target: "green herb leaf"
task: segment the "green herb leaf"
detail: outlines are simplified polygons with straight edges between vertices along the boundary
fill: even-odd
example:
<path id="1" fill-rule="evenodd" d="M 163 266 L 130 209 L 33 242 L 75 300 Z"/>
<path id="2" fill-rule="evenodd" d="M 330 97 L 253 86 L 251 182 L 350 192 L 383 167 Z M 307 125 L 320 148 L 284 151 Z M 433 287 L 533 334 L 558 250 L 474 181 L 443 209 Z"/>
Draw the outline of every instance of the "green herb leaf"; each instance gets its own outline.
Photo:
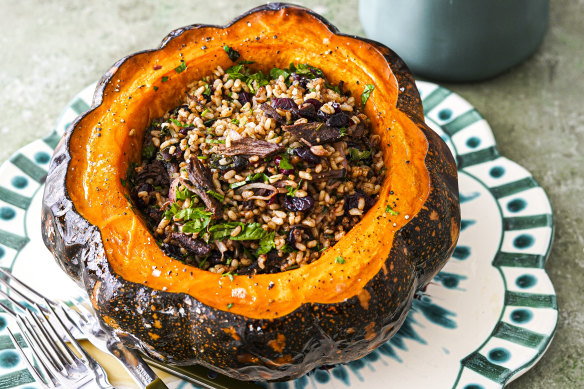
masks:
<path id="1" fill-rule="evenodd" d="M 278 168 L 282 170 L 283 169 L 287 170 L 294 169 L 294 167 L 290 162 L 287 155 L 285 154 L 281 154 L 280 156 L 281 158 L 278 163 Z"/>
<path id="2" fill-rule="evenodd" d="M 362 152 L 355 148 L 349 148 L 348 151 L 349 155 L 349 159 L 354 162 L 358 162 L 358 161 L 367 159 L 371 156 L 371 152 L 370 150 L 366 150 L 362 151 Z"/>
<path id="3" fill-rule="evenodd" d="M 340 136 L 342 137 L 347 135 L 347 128 L 343 127 L 341 127 L 340 130 Z"/>
<path id="4" fill-rule="evenodd" d="M 168 76 L 164 76 L 161 78 L 161 82 L 167 82 L 169 78 Z"/>
<path id="5" fill-rule="evenodd" d="M 345 264 L 346 262 L 344 258 L 340 256 L 338 256 L 335 258 L 335 262 L 341 264 Z"/>
<path id="6" fill-rule="evenodd" d="M 224 50 L 227 54 L 230 60 L 234 62 L 238 62 L 237 61 L 240 57 L 240 53 L 235 50 L 227 45 L 225 45 L 224 48 Z"/>
<path id="7" fill-rule="evenodd" d="M 235 124 L 239 126 L 240 123 L 238 119 L 233 119 L 232 118 L 231 123 Z"/>
<path id="8" fill-rule="evenodd" d="M 181 123 L 176 119 L 172 118 L 168 119 L 177 126 L 180 127 L 188 127 L 188 125 L 187 124 L 183 124 Z"/>
<path id="9" fill-rule="evenodd" d="M 227 309 L 231 309 L 232 308 L 234 304 L 233 303 L 229 303 L 228 305 L 227 303 Z"/>
<path id="10" fill-rule="evenodd" d="M 205 90 L 204 90 L 202 94 L 208 96 L 212 95 L 211 94 L 211 90 L 209 86 L 209 84 L 206 84 Z"/>
<path id="11" fill-rule="evenodd" d="M 183 60 L 181 60 L 181 64 L 177 67 L 174 69 L 177 73 L 181 73 L 182 71 L 186 70 L 187 67 L 185 61 Z"/>
<path id="12" fill-rule="evenodd" d="M 337 85 L 332 85 L 328 83 L 325 83 L 325 87 L 329 89 L 333 90 L 340 95 L 341 94 L 340 89 L 341 88 Z"/>
<path id="13" fill-rule="evenodd" d="M 150 144 L 148 145 L 142 149 L 142 158 L 148 160 L 150 160 L 155 156 L 156 152 L 156 147 L 152 144 Z"/>
<path id="14" fill-rule="evenodd" d="M 264 183 L 269 181 L 269 177 L 264 173 L 255 173 L 257 174 L 252 174 L 246 177 L 247 178 L 243 181 L 238 182 L 231 184 L 230 185 L 230 189 L 234 189 L 242 186 L 247 184 L 248 183 L 256 181 L 261 179 Z"/>
<path id="15" fill-rule="evenodd" d="M 193 196 L 193 193 L 188 190 L 187 188 L 183 188 L 176 191 L 176 199 L 179 200 L 185 200 L 190 197 Z"/>
<path id="16" fill-rule="evenodd" d="M 286 243 L 280 250 L 283 253 L 288 254 L 294 252 L 298 251 L 297 250 Z"/>
<path id="17" fill-rule="evenodd" d="M 255 61 L 243 60 L 241 60 L 237 63 L 242 64 L 251 64 L 255 63 Z"/>
<path id="18" fill-rule="evenodd" d="M 208 139 L 208 137 L 205 141 L 210 144 L 225 144 L 225 140 L 223 139 Z"/>
<path id="19" fill-rule="evenodd" d="M 390 214 L 394 216 L 400 215 L 398 214 L 400 213 L 394 210 L 388 205 L 387 204 L 385 211 L 385 212 Z"/>
<path id="20" fill-rule="evenodd" d="M 266 234 L 260 239 L 259 243 L 259 247 L 256 253 L 256 255 L 266 254 L 267 253 L 274 248 L 275 248 L 275 244 L 274 240 L 275 236 L 275 232 L 273 231 L 270 233 Z"/>
<path id="21" fill-rule="evenodd" d="M 126 187 L 127 181 L 124 179 L 120 178 L 120 183 L 121 181 L 122 186 Z"/>
<path id="22" fill-rule="evenodd" d="M 228 277 L 232 283 L 233 279 L 234 281 L 234 274 L 230 273 L 232 272 L 227 272 L 222 274 L 222 277 Z"/>
<path id="23" fill-rule="evenodd" d="M 233 240 L 261 240 L 266 234 L 266 232 L 259 223 L 250 223 L 246 224 L 239 222 L 226 222 L 228 223 L 216 224 L 209 228 L 209 232 L 211 232 L 213 239 L 218 240 L 228 237 Z M 233 230 L 239 226 L 243 229 L 236 237 L 230 237 Z"/>
<path id="24" fill-rule="evenodd" d="M 224 196 L 217 192 L 212 190 L 207 190 L 206 194 L 207 193 L 214 197 L 218 200 L 222 202 L 224 201 Z"/>
<path id="25" fill-rule="evenodd" d="M 308 64 L 297 64 L 294 71 L 296 74 L 304 76 L 306 78 L 312 79 L 320 77 L 321 78 L 325 78 L 323 71 L 320 69 L 312 66 Z M 293 65 L 291 63 L 291 67 L 290 69 L 291 71 Z"/>
<path id="26" fill-rule="evenodd" d="M 246 79 L 247 77 L 243 72 L 242 74 L 242 70 L 245 70 L 244 65 L 235 65 L 225 70 L 228 75 L 230 79 Z"/>
<path id="27" fill-rule="evenodd" d="M 372 92 L 375 88 L 375 86 L 371 84 L 367 84 L 364 89 L 361 96 L 361 107 L 364 108 L 366 103 L 370 96 Z"/>
<path id="28" fill-rule="evenodd" d="M 199 265 L 198 267 L 202 269 L 204 269 L 204 266 L 209 256 L 208 254 Z"/>
<path id="29" fill-rule="evenodd" d="M 154 91 L 157 91 L 159 88 L 157 86 L 153 86 Z"/>
<path id="30" fill-rule="evenodd" d="M 289 73 L 285 70 L 277 68 L 272 68 L 270 72 L 270 77 L 275 80 L 276 79 L 278 79 L 280 75 L 283 76 L 284 80 L 286 81 L 290 75 L 290 73 Z"/>
<path id="31" fill-rule="evenodd" d="M 253 82 L 255 81 L 257 85 L 257 88 L 264 86 L 269 84 L 269 80 L 266 75 L 263 74 L 263 72 L 259 71 L 256 73 L 252 74 L 247 78 L 246 83 L 248 86 L 252 94 L 254 94 L 258 91 L 254 88 L 254 86 Z"/>
<path id="32" fill-rule="evenodd" d="M 210 111 L 207 107 L 201 114 L 200 116 L 203 117 L 206 113 Z"/>
<path id="33" fill-rule="evenodd" d="M 208 156 L 206 155 L 200 155 L 196 157 L 199 158 L 197 159 L 204 160 L 208 158 Z"/>

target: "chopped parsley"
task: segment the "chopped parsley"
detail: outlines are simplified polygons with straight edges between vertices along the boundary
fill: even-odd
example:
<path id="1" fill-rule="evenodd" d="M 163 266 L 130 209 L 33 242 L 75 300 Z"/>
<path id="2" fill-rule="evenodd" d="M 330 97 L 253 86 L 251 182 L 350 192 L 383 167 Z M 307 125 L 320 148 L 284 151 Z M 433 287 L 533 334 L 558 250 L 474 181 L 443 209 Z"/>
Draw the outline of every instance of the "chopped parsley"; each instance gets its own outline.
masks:
<path id="1" fill-rule="evenodd" d="M 161 82 L 167 82 L 169 78 L 168 76 L 164 76 L 161 78 Z"/>
<path id="2" fill-rule="evenodd" d="M 351 161 L 356 162 L 363 160 L 365 160 L 371 157 L 371 151 L 369 150 L 359 151 L 358 149 L 354 148 L 349 148 L 348 150 L 349 158 Z"/>
<path id="3" fill-rule="evenodd" d="M 232 308 L 234 304 L 233 303 L 229 303 L 228 305 L 227 303 L 227 309 L 231 309 Z"/>
<path id="4" fill-rule="evenodd" d="M 176 199 L 179 200 L 185 200 L 193 196 L 193 193 L 188 190 L 187 188 L 182 188 L 184 189 L 177 190 L 176 193 Z"/>
<path id="5" fill-rule="evenodd" d="M 227 277 L 232 281 L 234 280 L 234 276 L 238 275 L 237 274 L 233 274 L 229 271 L 230 272 L 224 273 L 223 272 L 222 277 Z"/>
<path id="6" fill-rule="evenodd" d="M 245 60 L 241 60 L 237 63 L 242 64 L 253 64 L 256 62 L 254 61 Z"/>
<path id="7" fill-rule="evenodd" d="M 180 127 L 188 127 L 188 125 L 187 124 L 183 124 L 181 123 L 177 120 L 173 118 L 168 119 L 177 126 Z"/>
<path id="8" fill-rule="evenodd" d="M 240 123 L 238 119 L 233 119 L 232 118 L 231 123 L 235 124 L 239 126 Z"/>
<path id="9" fill-rule="evenodd" d="M 181 73 L 182 72 L 187 68 L 186 64 L 184 60 L 181 60 L 181 64 L 177 67 L 174 69 L 177 73 Z"/>
<path id="10" fill-rule="evenodd" d="M 253 223 L 231 222 L 216 224 L 210 227 L 209 230 L 214 240 L 219 240 L 224 238 L 228 238 L 234 240 L 261 240 L 266 235 L 266 231 L 262 228 L 260 223 Z M 232 237 L 231 234 L 239 225 L 241 228 L 241 232 L 236 236 Z"/>
<path id="11" fill-rule="evenodd" d="M 343 137 L 347 135 L 347 128 L 345 127 L 341 127 L 340 130 L 340 136 Z"/>
<path id="12" fill-rule="evenodd" d="M 207 107 L 201 114 L 200 116 L 203 117 L 207 112 L 211 112 L 210 111 Z"/>
<path id="13" fill-rule="evenodd" d="M 260 239 L 259 243 L 259 247 L 257 250 L 256 254 L 259 255 L 268 253 L 268 252 L 274 248 L 275 248 L 275 244 L 274 240 L 275 236 L 275 232 L 273 231 L 270 233 L 266 234 Z"/>
<path id="14" fill-rule="evenodd" d="M 300 180 L 297 187 L 295 187 L 295 188 L 289 185 L 285 187 L 287 191 L 287 196 L 289 196 L 294 197 L 299 188 L 301 187 L 303 179 L 300 179 Z"/>
<path id="15" fill-rule="evenodd" d="M 225 45 L 224 48 L 224 50 L 227 54 L 230 60 L 234 62 L 237 62 L 240 57 L 240 53 L 227 45 Z"/>
<path id="16" fill-rule="evenodd" d="M 128 181 L 122 178 L 120 178 L 121 185 L 125 187 L 126 187 L 127 182 Z"/>
<path id="17" fill-rule="evenodd" d="M 223 139 L 205 139 L 206 143 L 213 144 L 225 144 L 225 140 Z"/>
<path id="18" fill-rule="evenodd" d="M 362 108 L 364 108 L 366 103 L 370 96 L 372 92 L 375 88 L 375 86 L 371 84 L 367 84 L 364 89 L 361 96 L 361 104 Z"/>
<path id="19" fill-rule="evenodd" d="M 212 196 L 218 200 L 222 202 L 224 201 L 224 196 L 217 192 L 212 190 L 207 190 L 206 194 L 207 193 Z"/>
<path id="20" fill-rule="evenodd" d="M 394 216 L 400 215 L 398 214 L 400 213 L 394 210 L 388 205 L 387 204 L 385 211 L 385 212 L 390 214 Z"/>
<path id="21" fill-rule="evenodd" d="M 153 86 L 154 91 L 157 91 L 159 88 L 157 86 Z"/>
<path id="22" fill-rule="evenodd" d="M 269 181 L 269 177 L 264 173 L 255 173 L 257 174 L 252 174 L 248 175 L 244 181 L 237 182 L 232 184 L 230 184 L 230 189 L 235 189 L 242 186 L 247 184 L 248 183 L 253 182 L 260 179 L 264 182 L 268 182 Z"/>
<path id="23" fill-rule="evenodd" d="M 294 167 L 290 162 L 287 155 L 285 154 L 281 154 L 280 157 L 281 158 L 278 163 L 278 168 L 282 170 L 289 170 L 294 169 Z"/>
<path id="24" fill-rule="evenodd" d="M 287 71 L 283 69 L 276 68 L 272 68 L 270 72 L 270 77 L 275 80 L 276 79 L 277 79 L 281 76 L 283 76 L 284 80 L 286 81 L 290 75 L 291 74 Z"/>
<path id="25" fill-rule="evenodd" d="M 335 262 L 339 264 L 344 264 L 346 263 L 345 259 L 341 256 L 338 256 L 335 258 Z"/>
<path id="26" fill-rule="evenodd" d="M 211 94 L 211 90 L 208 83 L 207 85 L 206 83 L 205 89 L 202 94 L 206 96 L 210 96 Z"/>

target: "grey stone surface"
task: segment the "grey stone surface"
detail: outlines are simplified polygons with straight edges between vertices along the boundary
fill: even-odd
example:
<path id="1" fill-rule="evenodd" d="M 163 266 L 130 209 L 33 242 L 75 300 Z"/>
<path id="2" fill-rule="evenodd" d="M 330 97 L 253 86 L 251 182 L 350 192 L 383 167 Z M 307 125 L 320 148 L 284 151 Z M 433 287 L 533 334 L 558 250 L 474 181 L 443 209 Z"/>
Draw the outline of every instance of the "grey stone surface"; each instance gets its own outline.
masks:
<path id="1" fill-rule="evenodd" d="M 584 388 L 584 246 L 584 202 L 581 197 L 584 187 L 584 110 L 582 104 L 584 83 L 584 0 L 553 0 L 549 32 L 537 53 L 524 63 L 493 79 L 479 83 L 445 85 L 469 100 L 490 123 L 504 155 L 529 169 L 550 196 L 555 212 L 556 231 L 555 242 L 547 269 L 557 290 L 560 315 L 556 337 L 542 360 L 529 372 L 508 386 L 513 389 Z M 0 0 L 0 54 L 0 162 L 6 160 L 14 150 L 50 132 L 62 108 L 83 87 L 96 80 L 115 60 L 135 51 L 156 46 L 164 35 L 174 28 L 197 22 L 222 24 L 261 1 L 226 0 L 196 1 L 175 0 L 171 1 L 105 0 L 97 2 L 55 1 L 18 1 Z M 344 32 L 361 33 L 356 0 L 344 1 L 298 1 L 321 12 Z"/>

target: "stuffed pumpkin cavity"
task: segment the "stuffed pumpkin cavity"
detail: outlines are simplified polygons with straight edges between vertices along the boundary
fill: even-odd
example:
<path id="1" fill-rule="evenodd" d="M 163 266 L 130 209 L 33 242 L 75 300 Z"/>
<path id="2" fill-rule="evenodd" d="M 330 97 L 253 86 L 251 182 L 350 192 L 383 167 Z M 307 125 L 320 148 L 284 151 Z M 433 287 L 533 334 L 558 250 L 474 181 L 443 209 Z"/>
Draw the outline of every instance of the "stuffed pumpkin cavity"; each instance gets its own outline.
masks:
<path id="1" fill-rule="evenodd" d="M 225 27 L 195 25 L 176 30 L 164 39 L 160 49 L 138 53 L 120 60 L 103 76 L 96 90 L 92 109 L 75 120 L 54 153 L 46 185 L 43 203 L 43 239 L 63 269 L 86 289 L 101 321 L 128 346 L 138 348 L 154 359 L 183 365 L 200 364 L 242 380 L 283 380 L 297 377 L 320 365 L 344 362 L 360 358 L 390 338 L 399 329 L 409 309 L 415 291 L 425 286 L 447 261 L 458 239 L 460 225 L 456 165 L 445 143 L 424 124 L 422 106 L 411 74 L 398 56 L 382 44 L 341 34 L 318 15 L 300 7 L 275 3 L 253 9 Z M 283 273 L 225 277 L 190 266 L 165 255 L 147 229 L 144 220 L 132 209 L 127 188 L 123 184 L 129 167 L 140 160 L 143 137 L 152 120 L 178 105 L 189 83 L 211 73 L 218 65 L 226 69 L 234 63 L 224 46 L 231 47 L 265 73 L 292 63 L 308 63 L 323 70 L 333 84 L 342 80 L 353 96 L 361 96 L 366 85 L 376 85 L 363 110 L 371 120 L 372 132 L 380 137 L 386 172 L 378 200 L 358 224 L 314 263 Z M 399 215 L 386 210 L 398 207 Z"/>

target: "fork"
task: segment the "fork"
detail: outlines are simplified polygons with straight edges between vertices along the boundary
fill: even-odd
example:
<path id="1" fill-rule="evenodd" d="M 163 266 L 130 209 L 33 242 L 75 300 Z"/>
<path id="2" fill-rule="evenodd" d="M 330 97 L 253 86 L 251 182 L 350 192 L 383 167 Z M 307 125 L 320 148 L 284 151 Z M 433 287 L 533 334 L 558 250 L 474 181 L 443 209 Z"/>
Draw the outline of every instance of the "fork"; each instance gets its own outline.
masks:
<path id="1" fill-rule="evenodd" d="M 39 309 L 39 313 L 35 313 L 30 309 L 25 307 L 23 313 L 17 313 L 5 304 L 0 302 L 2 308 L 14 317 L 24 338 L 30 347 L 34 356 L 39 363 L 39 370 L 42 370 L 42 376 L 27 357 L 9 328 L 9 334 L 17 350 L 39 383 L 45 388 L 61 387 L 70 388 L 81 388 L 85 387 L 92 388 L 111 389 L 115 388 L 108 381 L 103 369 L 79 344 L 64 325 L 52 307 L 49 308 L 51 312 L 46 318 L 41 312 L 39 307 L 35 305 L 35 309 Z M 58 334 L 50 319 L 55 323 L 59 330 L 78 353 L 74 353 Z"/>
<path id="2" fill-rule="evenodd" d="M 115 357 L 124 367 L 140 388 L 157 389 L 167 389 L 167 387 L 136 351 L 127 347 L 104 331 L 99 324 L 96 316 L 81 304 L 75 301 L 70 301 L 71 307 L 61 302 L 59 303 L 46 298 L 41 294 L 5 270 L 0 268 L 0 282 L 8 290 L 12 291 L 28 303 L 34 306 L 36 305 L 41 312 L 48 314 L 50 309 L 56 309 L 58 315 L 69 331 L 88 339 L 97 348 Z M 0 294 L 19 306 L 21 305 L 8 294 L 0 290 Z"/>

